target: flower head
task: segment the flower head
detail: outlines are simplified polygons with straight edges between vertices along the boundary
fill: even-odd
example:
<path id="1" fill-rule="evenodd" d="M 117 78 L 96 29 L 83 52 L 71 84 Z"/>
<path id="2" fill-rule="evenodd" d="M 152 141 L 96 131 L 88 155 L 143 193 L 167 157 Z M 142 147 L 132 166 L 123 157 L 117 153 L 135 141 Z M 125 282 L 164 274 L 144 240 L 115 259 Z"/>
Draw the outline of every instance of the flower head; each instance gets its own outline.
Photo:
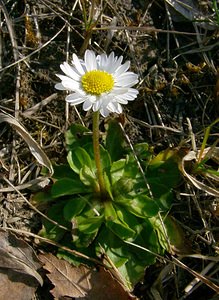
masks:
<path id="1" fill-rule="evenodd" d="M 73 53 L 72 66 L 65 62 L 59 66 L 65 75 L 56 74 L 61 79 L 61 83 L 56 84 L 54 88 L 61 90 L 67 90 L 71 93 L 66 97 L 66 101 L 73 105 L 83 103 L 83 108 L 86 112 L 91 109 L 94 111 L 100 111 L 101 115 L 105 117 L 109 115 L 110 112 L 114 112 L 119 114 L 122 113 L 122 108 L 121 104 L 127 104 L 128 102 L 133 100 L 137 97 L 138 91 L 131 87 L 138 82 L 138 77 L 135 73 L 128 71 L 130 64 L 129 60 L 122 65 L 123 56 L 118 57 L 112 52 L 108 57 L 106 54 L 96 55 L 90 50 L 86 50 L 83 61 L 79 59 L 76 54 Z"/>

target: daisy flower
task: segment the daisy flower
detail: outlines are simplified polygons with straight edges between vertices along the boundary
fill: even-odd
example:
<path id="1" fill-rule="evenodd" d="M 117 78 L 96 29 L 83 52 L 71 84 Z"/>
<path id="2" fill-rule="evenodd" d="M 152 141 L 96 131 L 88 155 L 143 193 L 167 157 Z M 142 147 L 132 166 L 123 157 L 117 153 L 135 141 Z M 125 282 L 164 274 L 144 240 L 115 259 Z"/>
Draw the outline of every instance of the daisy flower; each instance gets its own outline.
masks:
<path id="1" fill-rule="evenodd" d="M 95 112 L 100 111 L 101 115 L 104 117 L 108 116 L 110 112 L 121 114 L 122 112 L 122 105 L 134 100 L 137 97 L 138 91 L 131 87 L 138 82 L 138 77 L 135 73 L 128 71 L 131 62 L 127 61 L 122 64 L 123 56 L 116 57 L 113 52 L 108 56 L 105 54 L 98 55 L 96 56 L 94 52 L 90 50 L 86 50 L 83 61 L 79 59 L 76 54 L 73 54 L 72 65 L 71 65 L 66 62 L 60 65 L 61 70 L 63 71 L 65 75 L 56 74 L 61 79 L 61 83 L 56 84 L 55 88 L 59 90 L 66 90 L 70 92 L 66 97 L 66 101 L 72 105 L 83 104 L 83 108 L 86 112 L 91 109 Z"/>

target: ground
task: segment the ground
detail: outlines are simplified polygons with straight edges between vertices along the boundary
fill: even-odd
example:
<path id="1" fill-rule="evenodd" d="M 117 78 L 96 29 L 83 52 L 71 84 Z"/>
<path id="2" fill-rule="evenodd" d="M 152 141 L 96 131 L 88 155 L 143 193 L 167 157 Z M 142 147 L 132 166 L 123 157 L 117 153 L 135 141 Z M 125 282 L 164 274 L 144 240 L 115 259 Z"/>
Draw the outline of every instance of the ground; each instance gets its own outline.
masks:
<path id="1" fill-rule="evenodd" d="M 66 106 L 64 94 L 54 89 L 54 85 L 59 81 L 55 74 L 60 73 L 60 64 L 71 59 L 72 52 L 83 58 L 85 49 L 91 49 L 98 53 L 114 51 L 118 55 L 123 55 L 125 60 L 131 60 L 131 70 L 139 75 L 139 82 L 137 86 L 139 93 L 137 100 L 124 107 L 122 118 L 125 131 L 132 143 L 145 141 L 153 148 L 154 154 L 166 149 L 177 149 L 183 157 L 191 151 L 202 151 L 210 157 L 208 168 L 215 170 L 210 178 L 200 173 L 195 174 L 196 181 L 191 181 L 188 175 L 194 175 L 187 169 L 182 175 L 182 183 L 174 189 L 175 200 L 169 213 L 183 230 L 185 238 L 185 245 L 191 254 L 182 259 L 182 248 L 169 255 L 170 260 L 172 255 L 184 263 L 189 270 L 172 262 L 172 269 L 165 258 L 157 260 L 156 264 L 146 268 L 144 279 L 135 286 L 133 294 L 140 299 L 217 299 L 219 274 L 217 265 L 219 248 L 218 220 L 219 216 L 218 189 L 218 147 L 219 83 L 218 71 L 219 61 L 218 42 L 219 12 L 218 1 L 170 1 L 166 0 L 150 1 L 132 0 L 87 1 L 9 0 L 0 2 L 1 13 L 0 54 L 1 99 L 0 108 L 2 114 L 9 114 L 15 118 L 41 147 L 53 164 L 60 164 L 66 161 L 65 139 L 64 134 L 70 124 L 83 121 L 88 128 L 91 124 L 91 115 L 80 109 Z M 49 181 L 41 175 L 42 167 L 33 155 L 25 142 L 23 131 L 20 136 L 17 127 L 1 116 L 0 155 L 1 168 L 0 189 L 0 224 L 6 231 L 15 230 L 38 254 L 42 251 L 53 252 L 53 247 L 48 244 L 41 245 L 31 233 L 37 235 L 42 225 L 38 209 L 31 200 L 35 192 L 46 188 Z M 44 287 L 38 289 L 32 299 L 54 299 L 49 291 L 51 283 L 45 278 Z M 208 266 L 209 270 L 203 273 L 204 278 L 188 292 L 184 291 L 196 276 L 192 271 L 201 273 Z M 214 122 L 210 134 L 205 142 L 206 129 Z"/>

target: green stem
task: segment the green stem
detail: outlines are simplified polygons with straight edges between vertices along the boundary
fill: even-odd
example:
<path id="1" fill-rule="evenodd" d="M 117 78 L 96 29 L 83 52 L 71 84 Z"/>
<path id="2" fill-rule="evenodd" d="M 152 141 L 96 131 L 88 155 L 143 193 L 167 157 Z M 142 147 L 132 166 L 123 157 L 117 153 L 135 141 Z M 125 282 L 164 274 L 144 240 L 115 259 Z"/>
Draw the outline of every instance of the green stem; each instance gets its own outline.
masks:
<path id="1" fill-rule="evenodd" d="M 106 193 L 104 181 L 103 172 L 102 168 L 100 152 L 99 137 L 99 111 L 93 113 L 93 141 L 94 157 L 96 165 L 97 171 L 97 175 L 98 179 L 101 198 L 103 198 L 103 197 Z"/>

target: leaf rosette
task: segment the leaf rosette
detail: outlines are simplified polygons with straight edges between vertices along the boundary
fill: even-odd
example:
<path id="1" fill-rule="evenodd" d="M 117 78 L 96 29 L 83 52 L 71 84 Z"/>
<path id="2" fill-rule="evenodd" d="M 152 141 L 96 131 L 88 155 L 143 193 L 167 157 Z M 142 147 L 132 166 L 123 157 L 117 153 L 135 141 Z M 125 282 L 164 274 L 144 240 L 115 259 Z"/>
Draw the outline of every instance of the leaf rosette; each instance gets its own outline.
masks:
<path id="1" fill-rule="evenodd" d="M 42 234 L 70 247 L 95 256 L 107 255 L 119 270 L 129 286 L 137 282 L 143 275 L 145 266 L 154 263 L 156 258 L 154 253 L 163 254 L 169 246 L 165 239 L 166 232 L 161 217 L 163 213 L 168 213 L 173 197 L 172 188 L 179 183 L 180 177 L 178 166 L 174 152 L 162 153 L 155 156 L 146 143 L 137 144 L 134 148 L 135 153 L 126 145 L 119 124 L 113 119 L 107 126 L 106 134 L 103 139 L 105 143 L 100 147 L 101 161 L 103 169 L 105 187 L 107 192 L 104 198 L 101 198 L 98 187 L 97 174 L 92 144 L 92 136 L 87 128 L 80 125 L 72 125 L 66 134 L 66 141 L 68 153 L 67 158 L 68 164 L 54 167 L 54 182 L 49 192 L 44 194 L 44 201 L 41 193 L 41 201 L 49 204 L 47 215 L 59 224 L 68 228 L 68 232 L 47 220 L 43 221 Z M 143 175 L 139 169 L 136 160 L 136 154 L 142 167 Z M 148 252 L 128 244 L 130 242 L 148 250 Z M 75 263 L 77 259 L 71 256 L 70 260 Z M 61 252 L 60 256 L 64 257 L 69 254 Z M 144 182 L 146 177 L 148 185 Z"/>

